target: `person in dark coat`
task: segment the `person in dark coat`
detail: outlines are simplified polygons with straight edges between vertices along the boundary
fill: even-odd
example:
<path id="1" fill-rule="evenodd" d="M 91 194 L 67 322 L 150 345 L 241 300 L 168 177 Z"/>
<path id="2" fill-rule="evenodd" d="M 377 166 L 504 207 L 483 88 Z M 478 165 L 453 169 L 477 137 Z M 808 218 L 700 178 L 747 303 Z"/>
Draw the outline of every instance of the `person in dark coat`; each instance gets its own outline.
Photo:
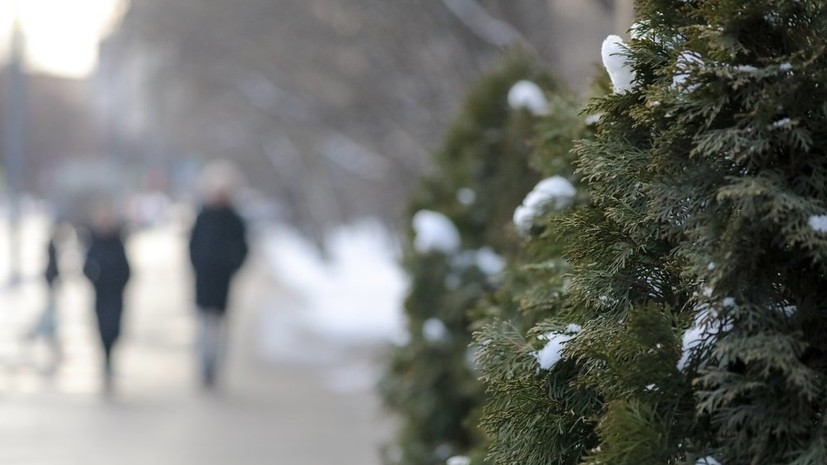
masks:
<path id="1" fill-rule="evenodd" d="M 121 332 L 121 322 L 124 304 L 124 291 L 131 273 L 125 250 L 121 231 L 111 213 L 102 213 L 96 220 L 93 228 L 90 232 L 89 245 L 83 270 L 93 287 L 95 296 L 95 308 L 100 338 L 104 353 L 104 386 L 107 392 L 111 390 L 113 374 L 112 352 Z"/>
<path id="2" fill-rule="evenodd" d="M 189 253 L 195 276 L 195 295 L 200 321 L 199 348 L 200 352 L 202 380 L 206 388 L 212 388 L 216 381 L 218 366 L 224 352 L 226 333 L 225 325 L 227 306 L 231 280 L 245 260 L 248 249 L 246 238 L 245 223 L 232 204 L 229 188 L 225 186 L 214 190 L 207 202 L 198 213 L 189 241 Z"/>

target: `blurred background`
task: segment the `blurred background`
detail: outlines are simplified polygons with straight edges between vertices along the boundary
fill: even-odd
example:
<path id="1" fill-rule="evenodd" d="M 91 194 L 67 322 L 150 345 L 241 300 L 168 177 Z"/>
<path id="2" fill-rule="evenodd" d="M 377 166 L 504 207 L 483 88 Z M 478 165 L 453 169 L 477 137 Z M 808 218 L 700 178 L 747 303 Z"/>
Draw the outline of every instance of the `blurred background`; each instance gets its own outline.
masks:
<path id="1" fill-rule="evenodd" d="M 404 339 L 401 307 L 407 283 L 398 265 L 400 237 L 408 195 L 430 167 L 429 159 L 469 86 L 514 47 L 530 50 L 575 93 L 585 94 L 606 35 L 625 31 L 632 20 L 630 0 L 0 0 L 0 188 L 0 463 L 137 463 L 207 463 L 374 464 L 392 421 L 382 416 L 373 392 L 382 348 Z M 199 174 L 204 166 L 217 159 L 232 160 L 246 180 L 236 201 L 249 226 L 252 253 L 233 288 L 227 386 L 216 396 L 199 392 L 192 348 L 195 322 L 186 241 L 199 201 Z M 91 290 L 82 276 L 83 235 L 66 226 L 58 247 L 61 276 L 57 307 L 62 355 L 56 368 L 49 349 L 24 337 L 46 300 L 42 275 L 52 223 L 85 226 L 94 206 L 104 202 L 116 207 L 128 225 L 127 252 L 134 269 L 128 290 L 116 397 L 100 400 L 99 351 L 94 333 Z"/>

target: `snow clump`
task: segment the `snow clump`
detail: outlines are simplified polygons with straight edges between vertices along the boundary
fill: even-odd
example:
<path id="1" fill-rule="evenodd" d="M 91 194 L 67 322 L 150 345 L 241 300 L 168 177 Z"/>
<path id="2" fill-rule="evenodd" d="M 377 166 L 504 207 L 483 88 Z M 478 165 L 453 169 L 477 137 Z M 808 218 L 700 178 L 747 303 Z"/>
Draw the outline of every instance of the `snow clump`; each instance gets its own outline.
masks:
<path id="1" fill-rule="evenodd" d="M 808 224 L 811 228 L 817 232 L 822 233 L 827 233 L 827 215 L 814 215 L 809 217 Z"/>
<path id="2" fill-rule="evenodd" d="M 458 189 L 456 193 L 456 197 L 459 202 L 464 205 L 470 205 L 474 203 L 476 199 L 476 193 L 473 189 L 466 187 Z"/>
<path id="3" fill-rule="evenodd" d="M 792 126 L 792 121 L 790 118 L 786 117 L 781 119 L 780 119 L 772 123 L 772 127 L 775 128 L 788 128 Z"/>
<path id="4" fill-rule="evenodd" d="M 551 332 L 539 337 L 548 341 L 544 348 L 534 353 L 535 357 L 540 365 L 541 369 L 548 370 L 552 369 L 562 358 L 562 352 L 564 348 L 564 344 L 573 338 L 576 334 L 580 332 L 582 328 L 576 324 L 569 324 L 564 333 L 559 333 Z"/>
<path id="5" fill-rule="evenodd" d="M 553 176 L 539 182 L 535 187 L 526 197 L 518 208 L 514 212 L 513 220 L 518 230 L 522 233 L 527 234 L 530 229 L 534 219 L 548 206 L 558 210 L 566 207 L 570 205 L 576 193 L 576 189 L 567 179 L 560 176 Z"/>
<path id="6" fill-rule="evenodd" d="M 423 323 L 422 330 L 424 338 L 430 342 L 436 342 L 445 341 L 448 337 L 449 332 L 443 321 L 437 318 L 429 318 Z"/>
<path id="7" fill-rule="evenodd" d="M 476 255 L 476 266 L 484 273 L 489 276 L 501 273 L 505 267 L 505 260 L 490 248 L 486 246 L 477 250 Z"/>
<path id="8" fill-rule="evenodd" d="M 615 93 L 625 93 L 634 88 L 635 73 L 629 60 L 627 46 L 623 40 L 617 35 L 610 35 L 604 40 L 601 50 L 602 61 L 610 77 Z"/>
<path id="9" fill-rule="evenodd" d="M 470 457 L 464 456 L 454 456 L 450 458 L 446 461 L 446 465 L 470 465 L 471 461 Z"/>
<path id="10" fill-rule="evenodd" d="M 693 66 L 702 66 L 704 63 L 701 57 L 698 53 L 690 51 L 685 51 L 680 54 L 676 62 L 676 69 L 680 71 L 673 76 L 672 85 L 670 86 L 674 89 L 683 89 L 688 92 L 692 92 L 700 86 L 697 83 L 689 86 L 685 86 L 685 83 L 690 76 L 691 75 L 690 70 Z"/>
<path id="11" fill-rule="evenodd" d="M 509 91 L 507 99 L 510 107 L 514 109 L 525 109 L 537 116 L 547 115 L 549 111 L 549 104 L 542 90 L 536 83 L 526 80 L 521 80 L 513 85 Z"/>
<path id="12" fill-rule="evenodd" d="M 599 114 L 593 114 L 588 116 L 584 119 L 584 123 L 588 126 L 596 125 L 600 120 L 602 116 L 602 114 L 597 113 Z"/>
<path id="13" fill-rule="evenodd" d="M 717 311 L 710 309 L 707 304 L 702 304 L 697 307 L 698 311 L 693 323 L 685 332 L 682 339 L 682 355 L 677 364 L 677 368 L 681 371 L 685 369 L 693 352 L 704 347 L 706 345 L 711 345 L 720 334 L 731 330 L 733 324 L 722 322 Z M 735 303 L 733 298 L 725 298 L 723 304 L 725 307 Z"/>
<path id="14" fill-rule="evenodd" d="M 413 216 L 413 226 L 415 234 L 414 245 L 415 250 L 420 253 L 425 253 L 433 251 L 437 251 L 449 254 L 455 252 L 460 246 L 460 235 L 456 227 L 450 219 L 441 213 L 428 210 L 420 210 Z"/>

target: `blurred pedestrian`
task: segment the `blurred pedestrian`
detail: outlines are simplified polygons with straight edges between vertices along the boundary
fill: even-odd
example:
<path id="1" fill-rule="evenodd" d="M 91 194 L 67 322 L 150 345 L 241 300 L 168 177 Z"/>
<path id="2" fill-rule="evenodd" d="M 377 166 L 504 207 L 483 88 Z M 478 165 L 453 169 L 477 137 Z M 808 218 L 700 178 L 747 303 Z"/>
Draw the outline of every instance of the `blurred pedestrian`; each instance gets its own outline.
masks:
<path id="1" fill-rule="evenodd" d="M 47 371 L 52 372 L 57 366 L 61 358 L 61 352 L 57 334 L 57 291 L 59 274 L 57 246 L 59 239 L 59 225 L 54 225 L 47 246 L 47 262 L 44 273 L 46 285 L 46 303 L 35 323 L 26 336 L 31 340 L 42 338 L 50 348 L 52 353 L 52 358 Z"/>
<path id="2" fill-rule="evenodd" d="M 123 296 L 126 285 L 130 277 L 130 268 L 125 251 L 121 228 L 114 214 L 109 210 L 102 210 L 97 213 L 90 232 L 89 245 L 84 266 L 84 273 L 93 285 L 95 296 L 95 310 L 100 338 L 104 353 L 104 389 L 109 394 L 113 387 L 113 349 L 120 335 L 124 301 Z"/>
<path id="3" fill-rule="evenodd" d="M 244 221 L 233 206 L 233 193 L 237 177 L 232 168 L 226 165 L 215 165 L 205 172 L 204 186 L 205 200 L 192 229 L 189 244 L 189 253 L 195 276 L 195 295 L 199 318 L 198 346 L 203 386 L 210 389 L 215 386 L 219 367 L 226 350 L 226 313 L 231 280 L 245 260 L 248 250 Z"/>

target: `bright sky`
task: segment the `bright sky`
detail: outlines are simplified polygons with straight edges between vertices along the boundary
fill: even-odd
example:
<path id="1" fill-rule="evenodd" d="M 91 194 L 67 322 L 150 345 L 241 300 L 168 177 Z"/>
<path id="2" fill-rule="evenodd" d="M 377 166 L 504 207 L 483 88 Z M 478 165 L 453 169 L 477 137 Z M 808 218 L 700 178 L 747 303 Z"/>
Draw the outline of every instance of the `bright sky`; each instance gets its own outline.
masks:
<path id="1" fill-rule="evenodd" d="M 34 71 L 70 77 L 84 77 L 93 72 L 97 64 L 97 48 L 100 40 L 107 35 L 116 24 L 128 0 L 0 0 L 0 53 L 4 62 L 8 52 L 15 7 L 16 4 L 25 39 L 25 54 L 27 67 Z"/>

